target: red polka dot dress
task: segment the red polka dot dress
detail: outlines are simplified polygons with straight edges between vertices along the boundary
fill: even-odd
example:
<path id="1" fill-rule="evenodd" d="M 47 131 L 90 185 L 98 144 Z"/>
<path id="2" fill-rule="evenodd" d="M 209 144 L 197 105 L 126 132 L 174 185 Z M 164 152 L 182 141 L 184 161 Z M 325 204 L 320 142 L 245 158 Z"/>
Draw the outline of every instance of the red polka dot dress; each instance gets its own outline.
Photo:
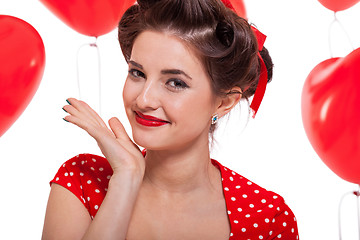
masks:
<path id="1" fill-rule="evenodd" d="M 283 198 L 275 193 L 264 189 L 233 171 L 223 166 L 215 160 L 212 160 L 212 164 L 218 168 L 221 173 L 224 197 L 226 202 L 228 218 L 231 226 L 230 240 L 280 239 L 291 240 L 299 239 L 296 219 L 292 211 L 285 203 Z M 94 218 L 106 194 L 109 181 L 113 171 L 105 158 L 96 155 L 88 154 L 80 154 L 65 162 L 59 169 L 53 180 L 49 183 L 56 183 L 70 190 L 83 204 L 87 209 L 91 217 Z"/>

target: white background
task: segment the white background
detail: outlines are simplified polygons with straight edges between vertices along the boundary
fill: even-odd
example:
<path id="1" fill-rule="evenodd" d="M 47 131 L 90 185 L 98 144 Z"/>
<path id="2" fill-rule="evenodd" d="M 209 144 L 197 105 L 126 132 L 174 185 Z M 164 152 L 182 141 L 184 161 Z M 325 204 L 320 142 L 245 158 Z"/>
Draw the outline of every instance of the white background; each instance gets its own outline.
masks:
<path id="1" fill-rule="evenodd" d="M 343 180 L 330 171 L 318 157 L 309 143 L 303 128 L 301 117 L 301 93 L 304 82 L 310 71 L 320 62 L 330 57 L 328 39 L 328 28 L 333 19 L 333 12 L 325 8 L 317 0 L 246 0 L 249 20 L 268 36 L 265 45 L 270 51 L 275 65 L 273 82 L 268 85 L 265 97 L 255 120 L 250 119 L 246 127 L 247 117 L 243 114 L 233 114 L 229 121 L 222 122 L 226 130 L 218 132 L 212 156 L 222 163 L 262 186 L 278 193 L 284 197 L 298 219 L 300 238 L 307 240 L 338 239 L 338 206 L 341 196 L 346 192 L 357 190 L 357 186 Z M 85 43 L 94 42 L 94 39 L 80 34 L 68 27 L 38 1 L 22 0 L 0 0 L 0 14 L 11 15 L 25 20 L 37 29 L 44 42 L 46 53 L 46 68 L 41 84 L 35 96 L 23 114 L 0 139 L 0 239 L 40 239 L 47 200 L 50 188 L 49 183 L 60 165 L 72 156 L 85 152 L 100 154 L 96 143 L 85 132 L 62 120 L 65 114 L 61 108 L 66 104 L 65 100 L 69 97 L 78 97 L 78 90 L 76 80 L 76 54 L 79 47 Z M 102 117 L 106 120 L 113 116 L 119 117 L 129 131 L 129 126 L 122 107 L 122 87 L 128 70 L 117 42 L 117 34 L 115 30 L 97 39 L 101 55 L 102 93 Z M 86 52 L 94 51 L 88 49 L 83 51 L 81 62 L 81 89 L 84 95 L 83 99 L 89 102 L 97 111 L 99 96 L 96 83 L 97 79 L 95 56 L 87 57 Z M 360 46 L 360 34 L 358 26 L 360 19 L 360 3 L 352 8 L 337 14 L 347 31 L 355 48 Z M 342 219 L 344 236 L 343 240 L 358 239 L 355 196 L 344 202 Z M 340 29 L 334 29 L 333 47 L 335 56 L 344 56 L 352 50 Z M 241 110 L 247 112 L 246 103 Z M 92 59 L 87 63 L 84 58 Z"/>

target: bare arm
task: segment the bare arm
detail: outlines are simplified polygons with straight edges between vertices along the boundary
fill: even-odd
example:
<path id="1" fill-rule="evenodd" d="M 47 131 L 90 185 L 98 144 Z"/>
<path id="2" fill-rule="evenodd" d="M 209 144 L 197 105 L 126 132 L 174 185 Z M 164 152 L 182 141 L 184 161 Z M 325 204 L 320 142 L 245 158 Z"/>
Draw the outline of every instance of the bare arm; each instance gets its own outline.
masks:
<path id="1" fill-rule="evenodd" d="M 75 240 L 84 240 L 97 239 L 108 240 L 112 239 L 125 240 L 132 213 L 142 181 L 145 169 L 145 161 L 140 151 L 127 135 L 120 121 L 115 118 L 109 120 L 110 130 L 102 120 L 86 103 L 73 99 L 69 99 L 71 103 L 63 108 L 71 115 L 66 117 L 66 120 L 78 126 L 88 132 L 97 142 L 101 150 L 107 159 L 113 170 L 113 174 L 110 180 L 108 190 L 102 204 L 93 220 L 92 221 L 86 209 L 82 204 L 70 191 L 56 184 L 53 183 L 47 207 L 42 240 L 54 240 L 58 239 Z"/>

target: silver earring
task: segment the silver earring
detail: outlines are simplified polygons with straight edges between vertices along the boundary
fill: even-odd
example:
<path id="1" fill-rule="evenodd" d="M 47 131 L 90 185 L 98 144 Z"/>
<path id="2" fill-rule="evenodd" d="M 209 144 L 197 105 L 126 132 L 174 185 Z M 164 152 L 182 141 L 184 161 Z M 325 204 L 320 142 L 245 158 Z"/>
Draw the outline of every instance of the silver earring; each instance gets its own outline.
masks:
<path id="1" fill-rule="evenodd" d="M 212 116 L 211 123 L 212 125 L 216 124 L 219 118 L 218 119 L 218 114 L 216 114 Z"/>

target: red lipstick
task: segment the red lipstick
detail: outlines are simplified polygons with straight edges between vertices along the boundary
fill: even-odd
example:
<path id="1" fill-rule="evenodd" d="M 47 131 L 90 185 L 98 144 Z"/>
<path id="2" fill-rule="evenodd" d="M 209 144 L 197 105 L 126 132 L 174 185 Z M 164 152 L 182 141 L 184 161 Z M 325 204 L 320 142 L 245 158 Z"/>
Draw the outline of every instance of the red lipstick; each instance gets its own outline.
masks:
<path id="1" fill-rule="evenodd" d="M 156 127 L 164 125 L 170 123 L 170 122 L 148 115 L 145 115 L 137 111 L 135 111 L 135 118 L 138 123 L 145 126 L 152 127 Z"/>

